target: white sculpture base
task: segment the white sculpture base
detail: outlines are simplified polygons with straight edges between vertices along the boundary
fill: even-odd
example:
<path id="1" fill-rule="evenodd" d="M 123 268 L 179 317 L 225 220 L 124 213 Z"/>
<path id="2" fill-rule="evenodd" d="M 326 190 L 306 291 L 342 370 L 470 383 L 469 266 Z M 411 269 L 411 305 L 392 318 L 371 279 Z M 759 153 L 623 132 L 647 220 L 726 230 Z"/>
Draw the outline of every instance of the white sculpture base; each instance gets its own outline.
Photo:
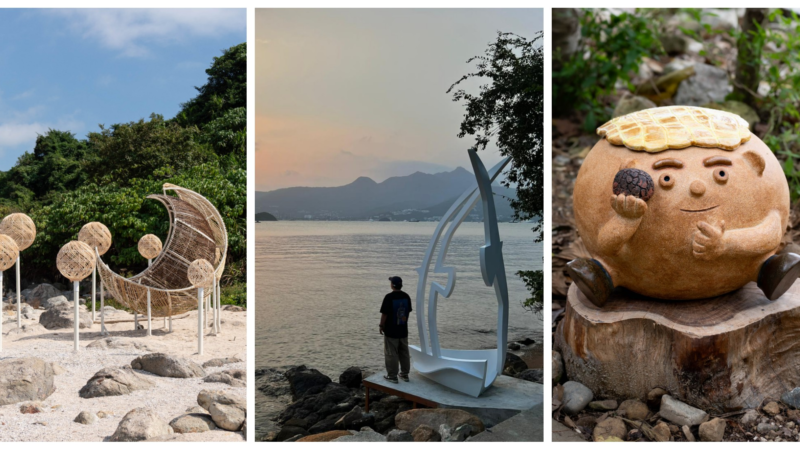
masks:
<path id="1" fill-rule="evenodd" d="M 437 358 L 424 352 L 417 346 L 409 346 L 413 367 L 422 375 L 442 385 L 459 392 L 478 398 L 495 380 L 499 374 L 494 370 L 497 366 L 496 359 L 498 353 L 496 349 L 482 350 L 461 350 L 441 349 L 441 358 Z"/>

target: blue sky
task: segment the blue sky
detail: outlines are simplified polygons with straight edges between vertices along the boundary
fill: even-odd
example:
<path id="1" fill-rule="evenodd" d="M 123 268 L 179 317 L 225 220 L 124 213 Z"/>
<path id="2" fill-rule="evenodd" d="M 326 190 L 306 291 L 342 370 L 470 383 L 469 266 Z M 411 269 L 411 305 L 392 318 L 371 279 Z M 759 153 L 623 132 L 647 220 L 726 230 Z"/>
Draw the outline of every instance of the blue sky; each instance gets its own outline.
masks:
<path id="1" fill-rule="evenodd" d="M 213 10 L 209 9 L 142 9 L 134 10 L 112 9 L 0 9 L 0 170 L 9 170 L 23 152 L 32 150 L 37 136 L 50 128 L 72 131 L 79 139 L 98 129 L 98 124 L 108 125 L 147 118 L 154 112 L 171 118 L 179 111 L 181 103 L 197 95 L 194 87 L 204 84 L 207 76 L 204 71 L 222 50 L 246 41 L 246 9 Z"/>

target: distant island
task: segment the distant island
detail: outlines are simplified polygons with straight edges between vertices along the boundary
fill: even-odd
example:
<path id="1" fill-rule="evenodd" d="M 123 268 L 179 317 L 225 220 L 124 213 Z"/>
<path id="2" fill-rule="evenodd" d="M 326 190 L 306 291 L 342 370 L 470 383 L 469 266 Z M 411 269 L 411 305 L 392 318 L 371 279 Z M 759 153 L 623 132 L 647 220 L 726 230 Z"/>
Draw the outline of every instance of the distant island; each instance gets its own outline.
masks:
<path id="1" fill-rule="evenodd" d="M 333 187 L 296 187 L 280 189 L 268 192 L 256 192 L 256 210 L 269 210 L 278 220 L 358 220 L 406 222 L 439 221 L 457 198 L 470 186 L 475 185 L 475 176 L 461 166 L 452 171 L 430 174 L 418 172 L 405 176 L 391 177 L 380 183 L 366 177 L 360 177 L 348 185 Z M 516 197 L 516 191 L 499 185 L 493 185 L 498 218 L 502 222 L 513 221 L 513 211 L 507 200 Z M 483 212 L 479 202 L 466 221 L 482 221 Z"/>
<path id="2" fill-rule="evenodd" d="M 256 221 L 277 221 L 278 219 L 273 215 L 267 212 L 258 212 L 260 213 L 256 213 L 255 218 Z"/>

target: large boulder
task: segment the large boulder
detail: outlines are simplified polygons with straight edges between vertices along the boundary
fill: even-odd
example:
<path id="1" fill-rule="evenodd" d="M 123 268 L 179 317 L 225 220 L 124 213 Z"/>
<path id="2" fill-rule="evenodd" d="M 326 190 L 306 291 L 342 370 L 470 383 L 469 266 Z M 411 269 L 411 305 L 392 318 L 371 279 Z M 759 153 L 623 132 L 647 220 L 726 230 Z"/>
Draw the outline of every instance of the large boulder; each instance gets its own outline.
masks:
<path id="1" fill-rule="evenodd" d="M 58 295 L 47 299 L 40 303 L 40 307 L 45 309 L 49 309 L 58 305 L 67 303 L 70 301 L 64 295 Z"/>
<path id="2" fill-rule="evenodd" d="M 358 367 L 353 366 L 345 370 L 339 377 L 339 384 L 340 384 L 349 388 L 360 388 L 363 379 L 362 370 Z"/>
<path id="3" fill-rule="evenodd" d="M 699 106 L 714 102 L 720 103 L 725 101 L 725 98 L 733 89 L 728 79 L 728 74 L 725 70 L 710 65 L 698 63 L 694 65 L 695 75 L 681 82 L 678 88 L 674 101 L 676 105 Z"/>
<path id="4" fill-rule="evenodd" d="M 217 427 L 210 415 L 206 414 L 196 414 L 192 413 L 179 416 L 171 421 L 169 424 L 171 426 L 175 433 L 199 433 L 217 429 Z"/>
<path id="5" fill-rule="evenodd" d="M 237 431 L 241 429 L 246 419 L 246 409 L 233 404 L 212 403 L 209 409 L 210 414 L 212 419 L 217 426 L 228 431 Z"/>
<path id="6" fill-rule="evenodd" d="M 311 395 L 321 392 L 328 384 L 333 383 L 331 379 L 317 370 L 301 365 L 285 372 L 284 375 L 289 381 L 293 400 L 297 400 L 306 395 Z"/>
<path id="7" fill-rule="evenodd" d="M 37 401 L 44 400 L 55 391 L 53 369 L 51 364 L 34 357 L 0 360 L 0 406 L 29 401 Z"/>
<path id="8" fill-rule="evenodd" d="M 365 427 L 360 431 L 350 435 L 346 435 L 335 439 L 330 442 L 385 442 L 387 441 L 386 437 L 367 427 Z"/>
<path id="9" fill-rule="evenodd" d="M 126 442 L 141 441 L 164 435 L 173 434 L 173 428 L 165 421 L 152 409 L 140 407 L 132 410 L 127 413 L 120 422 L 116 430 L 109 439 L 111 441 L 119 441 Z"/>
<path id="10" fill-rule="evenodd" d="M 395 424 L 398 429 L 408 431 L 413 433 L 420 425 L 426 425 L 438 431 L 441 425 L 446 425 L 451 429 L 455 429 L 464 424 L 469 424 L 472 428 L 472 436 L 484 431 L 484 424 L 478 417 L 465 411 L 456 409 L 436 408 L 438 409 L 414 409 L 402 412 L 395 416 Z"/>
<path id="11" fill-rule="evenodd" d="M 49 330 L 61 329 L 74 327 L 74 303 L 69 302 L 65 303 L 61 303 L 52 307 L 41 314 L 39 318 L 39 323 Z M 79 308 L 79 328 L 90 328 L 92 325 L 91 315 L 86 312 L 85 308 Z"/>
<path id="12" fill-rule="evenodd" d="M 151 352 L 158 352 L 162 350 L 160 346 L 152 343 L 147 343 L 137 339 L 117 337 L 106 337 L 94 341 L 87 345 L 87 348 L 96 349 L 114 349 L 137 350 Z"/>
<path id="13" fill-rule="evenodd" d="M 208 411 L 213 403 L 217 403 L 236 406 L 245 410 L 247 406 L 245 399 L 240 396 L 230 392 L 215 390 L 202 390 L 197 397 L 197 403 L 203 408 Z"/>
<path id="14" fill-rule="evenodd" d="M 138 357 L 131 362 L 131 367 L 137 370 L 141 370 L 165 377 L 178 378 L 183 378 L 204 377 L 206 374 L 202 367 L 196 363 L 188 359 L 162 353 L 153 353 Z"/>
<path id="15" fill-rule="evenodd" d="M 202 364 L 202 368 L 215 367 L 220 367 L 224 365 L 232 364 L 242 362 L 242 360 L 237 357 L 227 357 L 223 358 L 215 358 L 207 361 Z"/>
<path id="16" fill-rule="evenodd" d="M 148 389 L 154 386 L 152 382 L 131 369 L 115 368 L 104 368 L 96 373 L 79 392 L 80 398 L 90 398 L 110 396 L 117 396 L 129 394 L 134 391 Z"/>
<path id="17" fill-rule="evenodd" d="M 26 295 L 27 303 L 35 308 L 39 308 L 46 301 L 51 298 L 60 296 L 61 292 L 51 284 L 43 283 L 34 288 Z"/>
<path id="18" fill-rule="evenodd" d="M 246 387 L 246 371 L 239 369 L 231 369 L 213 373 L 204 377 L 204 382 L 211 382 L 222 383 L 230 385 L 233 387 Z"/>

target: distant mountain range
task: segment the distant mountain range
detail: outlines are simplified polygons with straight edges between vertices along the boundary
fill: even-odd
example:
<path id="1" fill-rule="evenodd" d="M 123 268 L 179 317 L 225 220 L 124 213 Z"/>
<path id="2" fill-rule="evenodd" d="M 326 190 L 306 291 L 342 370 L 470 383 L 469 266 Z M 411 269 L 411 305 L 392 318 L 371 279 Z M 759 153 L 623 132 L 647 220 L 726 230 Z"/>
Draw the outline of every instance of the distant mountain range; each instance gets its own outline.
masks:
<path id="1" fill-rule="evenodd" d="M 255 202 L 256 212 L 269 212 L 280 220 L 304 219 L 317 220 L 400 220 L 433 220 L 442 216 L 458 197 L 475 182 L 475 177 L 461 166 L 452 171 L 430 174 L 416 172 L 407 176 L 391 177 L 380 183 L 366 177 L 360 177 L 350 184 L 337 187 L 294 187 L 265 192 L 256 192 Z M 513 213 L 506 198 L 516 196 L 515 190 L 496 185 L 494 188 L 498 219 L 508 221 Z M 473 220 L 483 219 L 480 204 L 473 211 Z"/>

